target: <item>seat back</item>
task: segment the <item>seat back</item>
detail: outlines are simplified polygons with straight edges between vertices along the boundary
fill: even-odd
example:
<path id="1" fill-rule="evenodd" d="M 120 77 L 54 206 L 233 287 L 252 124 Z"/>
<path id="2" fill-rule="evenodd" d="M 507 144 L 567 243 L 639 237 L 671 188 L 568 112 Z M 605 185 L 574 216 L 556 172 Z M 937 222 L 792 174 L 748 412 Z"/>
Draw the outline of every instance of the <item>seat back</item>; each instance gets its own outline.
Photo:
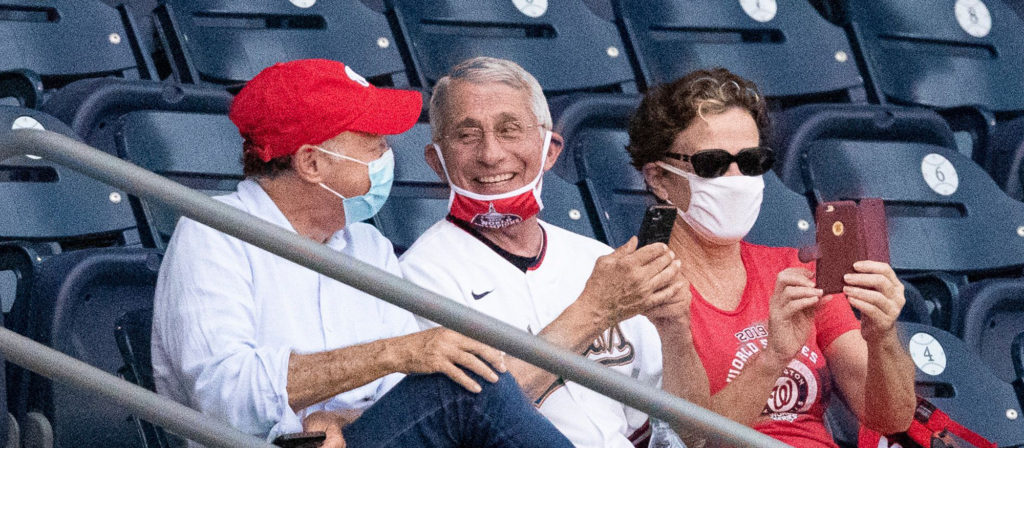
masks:
<path id="1" fill-rule="evenodd" d="M 1016 337 L 1024 332 L 1024 279 L 1019 278 L 1013 279 L 990 279 L 972 283 L 964 288 L 959 318 L 960 322 L 955 331 L 972 349 L 988 367 L 993 374 L 1005 382 L 1012 382 L 1020 377 L 1014 367 L 1012 344 Z"/>
<path id="2" fill-rule="evenodd" d="M 316 2 L 291 2 L 275 0 L 167 0 L 154 11 L 162 44 L 174 66 L 178 81 L 193 84 L 200 80 L 221 84 L 238 84 L 249 80 L 263 69 L 276 63 L 306 58 L 324 58 L 343 62 L 377 85 L 408 85 L 403 61 L 385 15 L 372 9 L 359 0 L 336 0 Z"/>
<path id="3" fill-rule="evenodd" d="M 63 166 L 27 155 L 11 158 L 0 162 L 0 241 L 9 240 L 59 243 L 64 250 L 83 246 L 136 245 L 139 241 L 135 220 L 125 193 Z M 77 139 L 77 135 L 62 122 L 42 112 L 17 107 L 0 105 L 0 130 L 27 129 L 44 129 Z"/>
<path id="4" fill-rule="evenodd" d="M 392 243 L 399 254 L 408 249 L 417 238 L 432 225 L 446 216 L 448 212 L 449 189 L 424 160 L 424 148 L 431 142 L 430 127 L 428 123 L 420 122 L 406 133 L 389 137 L 395 156 L 395 178 L 389 198 L 379 213 L 374 217 L 373 222 Z M 594 237 L 594 229 L 585 214 L 586 208 L 580 190 L 553 172 L 547 172 L 543 178 L 542 199 L 545 206 L 538 217 L 545 221 L 585 236 Z"/>
<path id="5" fill-rule="evenodd" d="M 616 10 L 636 56 L 638 66 L 647 85 L 669 82 L 697 69 L 723 67 L 758 84 L 763 93 L 770 97 L 813 97 L 835 101 L 864 101 L 863 84 L 850 46 L 843 29 L 828 22 L 805 0 L 780 0 L 776 2 L 711 2 L 703 0 L 649 0 L 641 2 L 616 0 Z"/>
<path id="6" fill-rule="evenodd" d="M 997 378 L 961 339 L 937 328 L 920 324 L 900 323 L 898 329 L 900 339 L 908 349 L 916 365 L 915 386 L 918 395 L 930 401 L 956 421 L 1003 447 L 1024 446 L 1024 424 L 1019 420 L 1021 405 L 1012 385 Z"/>
<path id="7" fill-rule="evenodd" d="M 151 309 L 138 309 L 126 313 L 117 320 L 115 328 L 115 339 L 124 364 L 117 372 L 128 382 L 156 392 L 152 367 L 150 345 L 153 313 Z M 162 448 L 170 446 L 168 434 L 160 427 L 152 424 L 134 415 L 133 420 L 146 447 Z"/>
<path id="8" fill-rule="evenodd" d="M 134 21 L 126 8 L 115 8 L 99 0 L 5 0 L 0 11 L 0 47 L 5 48 L 0 54 L 0 70 L 27 68 L 44 77 L 48 87 L 55 87 L 76 79 L 92 76 L 110 75 L 149 79 L 155 77 L 148 54 L 140 48 Z"/>
<path id="9" fill-rule="evenodd" d="M 421 86 L 430 87 L 456 64 L 471 57 L 488 56 L 506 59 L 516 62 L 536 77 L 543 89 L 549 93 L 589 90 L 635 92 L 635 79 L 621 39 L 614 23 L 598 16 L 581 0 L 563 0 L 556 2 L 537 2 L 497 0 L 388 0 L 389 5 L 404 36 Z"/>
<path id="10" fill-rule="evenodd" d="M 76 82 L 55 93 L 42 108 L 67 121 L 90 145 L 210 195 L 219 195 L 233 191 L 242 176 L 241 151 L 242 141 L 237 129 L 226 116 L 233 97 L 224 90 L 210 87 L 112 79 L 96 79 Z M 180 216 L 173 209 L 159 202 L 131 198 L 139 224 L 145 227 L 142 234 L 145 245 L 153 247 L 165 247 Z"/>
<path id="11" fill-rule="evenodd" d="M 842 0 L 846 17 L 855 27 L 855 38 L 868 66 L 871 78 L 891 102 L 942 108 L 964 105 L 978 105 L 997 112 L 1024 111 L 1024 97 L 1018 94 L 1019 84 L 1024 82 L 1024 21 L 1002 0 L 949 2 L 940 0 L 919 1 L 885 0 Z"/>
<path id="12" fill-rule="evenodd" d="M 115 337 L 118 321 L 126 312 L 151 308 L 161 254 L 153 249 L 129 248 L 107 248 L 75 251 L 53 256 L 38 265 L 31 297 L 26 336 L 109 373 L 117 374 L 123 363 Z M 79 388 L 33 374 L 28 377 L 27 396 L 16 396 L 18 402 L 26 403 L 25 409 L 42 413 L 52 426 L 54 447 L 119 447 L 144 446 L 129 411 L 122 407 Z"/>
<path id="13" fill-rule="evenodd" d="M 633 167 L 625 147 L 628 143 L 627 125 L 637 101 L 635 97 L 608 98 L 593 95 L 566 99 L 557 103 L 560 110 L 555 129 L 565 137 L 566 147 L 555 169 L 557 173 L 571 183 L 576 183 L 587 192 L 589 215 L 600 229 L 598 238 L 615 248 L 637 234 L 646 208 L 657 200 L 647 190 L 642 173 Z M 814 219 L 806 199 L 785 187 L 775 174 L 769 173 L 764 176 L 766 186 L 760 215 L 745 240 L 762 245 L 797 247 L 814 243 Z"/>

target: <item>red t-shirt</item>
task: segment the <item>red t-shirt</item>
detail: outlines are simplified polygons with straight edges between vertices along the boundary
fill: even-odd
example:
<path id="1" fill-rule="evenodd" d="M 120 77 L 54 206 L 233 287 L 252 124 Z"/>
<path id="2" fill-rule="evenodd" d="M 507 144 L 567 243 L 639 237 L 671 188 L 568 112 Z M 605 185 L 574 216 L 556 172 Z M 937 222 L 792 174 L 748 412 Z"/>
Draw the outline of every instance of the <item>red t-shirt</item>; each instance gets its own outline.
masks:
<path id="1" fill-rule="evenodd" d="M 705 367 L 713 396 L 742 372 L 748 360 L 767 345 L 769 305 L 778 274 L 788 267 L 804 267 L 813 270 L 815 265 L 800 263 L 795 249 L 766 247 L 741 242 L 741 258 L 747 273 L 747 282 L 740 303 L 734 311 L 724 311 L 708 303 L 692 287 L 691 328 L 695 347 Z M 764 409 L 762 420 L 754 429 L 790 445 L 802 447 L 836 447 L 825 426 L 823 418 L 832 390 L 832 381 L 823 352 L 838 336 L 861 327 L 845 297 L 840 293 L 817 313 L 814 325 L 806 343 L 780 376 Z"/>

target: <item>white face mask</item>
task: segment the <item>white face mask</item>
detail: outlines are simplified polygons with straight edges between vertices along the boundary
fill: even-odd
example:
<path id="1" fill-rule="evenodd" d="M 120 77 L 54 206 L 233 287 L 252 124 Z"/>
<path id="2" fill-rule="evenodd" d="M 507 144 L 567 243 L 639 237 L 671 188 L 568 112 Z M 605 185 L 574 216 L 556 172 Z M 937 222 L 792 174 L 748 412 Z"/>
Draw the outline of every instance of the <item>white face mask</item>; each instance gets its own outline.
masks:
<path id="1" fill-rule="evenodd" d="M 660 161 L 655 164 L 668 171 L 683 177 L 688 180 L 690 191 L 690 202 L 687 211 L 679 211 L 679 216 L 704 239 L 717 245 L 727 245 L 738 242 L 749 233 L 758 217 L 763 198 L 764 182 L 762 176 L 723 176 L 709 179 L 700 177 Z"/>

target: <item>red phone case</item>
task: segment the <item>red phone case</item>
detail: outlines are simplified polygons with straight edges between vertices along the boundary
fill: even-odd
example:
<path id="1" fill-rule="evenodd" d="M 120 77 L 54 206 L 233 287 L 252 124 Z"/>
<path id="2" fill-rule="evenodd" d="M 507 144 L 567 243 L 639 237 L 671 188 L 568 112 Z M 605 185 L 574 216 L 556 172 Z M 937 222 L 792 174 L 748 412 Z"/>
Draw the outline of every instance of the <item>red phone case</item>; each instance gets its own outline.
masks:
<path id="1" fill-rule="evenodd" d="M 865 198 L 859 202 L 849 201 L 826 202 L 818 205 L 816 213 L 817 230 L 816 237 L 821 256 L 817 263 L 816 280 L 817 286 L 827 294 L 840 293 L 845 283 L 843 278 L 845 274 L 854 272 L 853 263 L 857 261 L 868 260 L 890 263 L 887 227 L 883 200 L 874 198 Z"/>

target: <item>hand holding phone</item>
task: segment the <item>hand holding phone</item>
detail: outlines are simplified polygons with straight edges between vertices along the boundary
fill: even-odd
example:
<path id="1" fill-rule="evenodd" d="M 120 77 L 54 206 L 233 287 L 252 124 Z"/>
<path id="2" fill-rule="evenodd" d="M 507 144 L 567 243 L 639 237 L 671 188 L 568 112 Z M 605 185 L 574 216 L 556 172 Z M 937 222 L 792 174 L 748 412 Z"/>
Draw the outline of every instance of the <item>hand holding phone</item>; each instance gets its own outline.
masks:
<path id="1" fill-rule="evenodd" d="M 868 260 L 889 263 L 890 258 L 889 253 L 887 227 L 884 205 L 881 199 L 867 198 L 859 202 L 849 201 L 826 202 L 818 205 L 816 213 L 817 230 L 816 235 L 819 257 L 816 269 L 816 285 L 827 294 L 839 293 L 843 290 L 845 274 L 856 273 L 852 265 L 858 261 Z"/>
<path id="2" fill-rule="evenodd" d="M 677 214 L 676 207 L 669 205 L 659 205 L 651 205 L 646 211 L 638 234 L 638 249 L 643 246 L 655 243 L 663 243 L 668 244 Z"/>

